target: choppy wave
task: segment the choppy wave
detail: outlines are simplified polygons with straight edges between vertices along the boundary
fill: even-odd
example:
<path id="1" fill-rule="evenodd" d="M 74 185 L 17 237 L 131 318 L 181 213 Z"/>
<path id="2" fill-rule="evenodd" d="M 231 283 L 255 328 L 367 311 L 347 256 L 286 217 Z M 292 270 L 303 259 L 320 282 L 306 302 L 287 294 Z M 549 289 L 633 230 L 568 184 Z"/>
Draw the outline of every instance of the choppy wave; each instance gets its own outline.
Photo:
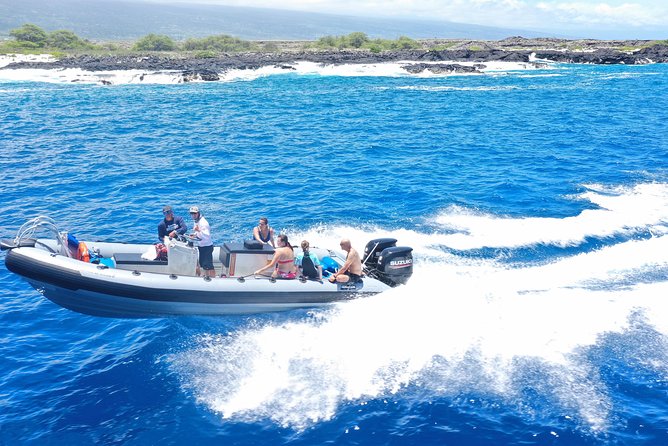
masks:
<path id="1" fill-rule="evenodd" d="M 457 207 L 452 207 L 437 217 L 437 221 L 443 228 L 454 232 L 440 237 L 440 242 L 454 249 L 470 249 L 499 246 L 508 247 L 516 247 L 540 244 L 553 244 L 559 246 L 567 246 L 581 243 L 588 237 L 607 237 L 640 233 L 663 235 L 668 229 L 668 185 L 661 183 L 652 183 L 626 187 L 608 188 L 596 185 L 586 186 L 589 190 L 574 198 L 588 201 L 595 205 L 597 209 L 586 209 L 576 216 L 563 219 L 553 218 L 508 218 L 485 214 Z"/>

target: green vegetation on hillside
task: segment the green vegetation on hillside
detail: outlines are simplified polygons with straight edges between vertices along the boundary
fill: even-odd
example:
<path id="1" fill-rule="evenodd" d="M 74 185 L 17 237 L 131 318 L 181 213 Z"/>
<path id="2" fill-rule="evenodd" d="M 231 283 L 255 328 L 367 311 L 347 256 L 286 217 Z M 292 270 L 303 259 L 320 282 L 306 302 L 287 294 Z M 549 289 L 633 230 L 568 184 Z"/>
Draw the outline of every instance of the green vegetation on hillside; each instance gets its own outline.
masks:
<path id="1" fill-rule="evenodd" d="M 59 30 L 48 32 L 33 24 L 26 24 L 9 32 L 11 39 L 0 41 L 0 54 L 14 53 L 33 54 L 51 54 L 57 57 L 76 54 L 95 54 L 124 55 L 138 53 L 164 52 L 183 56 L 199 58 L 215 58 L 224 53 L 253 52 L 277 52 L 351 50 L 378 53 L 386 51 L 421 49 L 440 51 L 458 48 L 462 41 L 440 41 L 434 46 L 430 47 L 428 42 L 415 40 L 405 36 L 393 40 L 383 39 L 371 39 L 362 31 L 339 36 L 324 36 L 314 42 L 278 41 L 253 42 L 226 35 L 217 35 L 201 38 L 191 38 L 179 42 L 166 35 L 149 34 L 133 42 L 118 41 L 97 43 L 81 38 L 71 31 Z M 587 41 L 558 41 L 551 44 L 571 51 L 582 51 L 589 47 L 581 46 Z M 634 46 L 614 48 L 620 51 L 630 52 L 657 45 L 668 45 L 668 40 L 657 40 Z M 482 46 L 476 45 L 477 41 L 465 41 L 466 48 L 470 50 L 482 50 Z M 541 46 L 541 42 L 535 44 Z"/>
<path id="2" fill-rule="evenodd" d="M 149 34 L 124 47 L 116 43 L 95 44 L 79 37 L 71 31 L 63 30 L 54 31 L 50 33 L 33 24 L 25 24 L 21 27 L 13 30 L 9 34 L 14 39 L 0 43 L 0 53 L 50 53 L 54 54 L 92 52 L 122 53 L 133 52 L 182 52 L 198 57 L 206 58 L 216 57 L 222 53 L 229 53 L 253 51 L 266 51 L 273 52 L 280 51 L 280 47 L 275 43 L 267 42 L 262 45 L 227 35 L 218 35 L 201 38 L 190 38 L 182 42 L 177 42 L 167 35 Z M 376 53 L 392 50 L 414 49 L 423 47 L 419 42 L 404 36 L 394 40 L 378 39 L 370 39 L 364 32 L 355 32 L 342 36 L 326 36 L 313 43 L 305 43 L 296 49 L 308 50 L 354 49 L 370 51 Z"/>
<path id="3" fill-rule="evenodd" d="M 415 49 L 423 47 L 420 43 L 408 37 L 402 36 L 395 40 L 379 39 L 370 39 L 364 32 L 354 32 L 347 35 L 341 36 L 326 36 L 319 39 L 310 46 L 320 49 L 365 49 L 375 53 L 383 51 L 396 50 Z"/>
<path id="4" fill-rule="evenodd" d="M 63 30 L 48 32 L 33 24 L 27 23 L 11 31 L 10 36 L 15 40 L 8 40 L 0 43 L 0 53 L 49 53 L 61 56 L 65 54 L 84 53 L 172 52 L 182 52 L 197 57 L 216 57 L 222 53 L 235 53 L 245 51 L 263 51 L 274 52 L 281 51 L 281 47 L 274 42 L 266 42 L 262 45 L 224 34 L 200 38 L 192 38 L 178 43 L 168 36 L 159 34 L 149 34 L 128 45 L 111 42 L 96 44 L 81 38 L 71 31 Z M 314 42 L 301 44 L 299 48 L 292 47 L 292 49 L 312 50 L 353 49 L 378 53 L 386 51 L 422 48 L 422 44 L 408 37 L 402 36 L 395 40 L 379 39 L 370 39 L 364 32 L 355 32 L 344 36 L 325 36 Z"/>
<path id="5" fill-rule="evenodd" d="M 177 49 L 177 45 L 171 37 L 164 35 L 150 34 L 141 38 L 133 45 L 132 50 L 140 52 L 145 51 L 173 51 Z"/>
<path id="6" fill-rule="evenodd" d="M 9 35 L 16 40 L 11 41 L 7 41 L 0 45 L 0 52 L 5 53 L 13 52 L 20 53 L 51 52 L 55 52 L 67 50 L 90 50 L 95 48 L 95 45 L 90 42 L 79 37 L 71 31 L 63 30 L 59 30 L 49 33 L 34 24 L 24 24 L 22 27 L 11 30 Z"/>
<path id="7" fill-rule="evenodd" d="M 219 53 L 226 52 L 259 51 L 260 49 L 256 44 L 226 35 L 213 36 L 199 39 L 188 39 L 182 43 L 175 42 L 171 37 L 165 35 L 149 34 L 139 39 L 129 46 L 123 47 L 115 43 L 95 44 L 79 37 L 71 31 L 60 30 L 49 33 L 34 24 L 26 24 L 21 27 L 11 31 L 10 36 L 15 40 L 10 40 L 0 43 L 0 53 L 50 53 L 54 54 L 92 52 L 107 52 L 116 53 L 137 52 L 192 52 L 197 57 L 216 57 Z M 265 44 L 265 48 L 271 46 Z"/>
<path id="8" fill-rule="evenodd" d="M 198 51 L 221 52 L 236 52 L 257 50 L 256 46 L 252 42 L 246 41 L 227 35 L 218 35 L 198 39 L 194 38 L 188 39 L 182 44 L 182 49 L 186 51 Z"/>

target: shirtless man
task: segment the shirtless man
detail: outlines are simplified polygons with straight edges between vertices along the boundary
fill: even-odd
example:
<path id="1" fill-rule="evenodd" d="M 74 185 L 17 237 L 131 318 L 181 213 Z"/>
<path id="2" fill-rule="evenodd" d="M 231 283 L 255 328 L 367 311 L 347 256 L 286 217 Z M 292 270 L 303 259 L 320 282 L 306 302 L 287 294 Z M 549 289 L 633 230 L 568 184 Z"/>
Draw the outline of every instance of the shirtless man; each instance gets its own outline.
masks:
<path id="1" fill-rule="evenodd" d="M 342 239 L 340 243 L 341 248 L 348 253 L 344 264 L 339 268 L 338 272 L 330 276 L 328 280 L 333 283 L 335 282 L 342 283 L 350 282 L 353 283 L 361 280 L 362 272 L 362 262 L 359 253 L 352 247 L 349 239 Z"/>

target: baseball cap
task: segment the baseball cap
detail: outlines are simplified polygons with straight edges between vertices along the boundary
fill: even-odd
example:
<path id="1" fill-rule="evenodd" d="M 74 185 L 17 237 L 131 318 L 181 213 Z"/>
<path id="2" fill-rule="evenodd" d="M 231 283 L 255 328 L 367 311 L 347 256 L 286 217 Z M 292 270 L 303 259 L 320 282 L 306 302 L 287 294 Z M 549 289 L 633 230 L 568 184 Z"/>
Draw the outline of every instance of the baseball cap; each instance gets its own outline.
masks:
<path id="1" fill-rule="evenodd" d="M 198 213 L 200 212 L 198 206 L 191 206 L 189 210 L 189 213 Z"/>

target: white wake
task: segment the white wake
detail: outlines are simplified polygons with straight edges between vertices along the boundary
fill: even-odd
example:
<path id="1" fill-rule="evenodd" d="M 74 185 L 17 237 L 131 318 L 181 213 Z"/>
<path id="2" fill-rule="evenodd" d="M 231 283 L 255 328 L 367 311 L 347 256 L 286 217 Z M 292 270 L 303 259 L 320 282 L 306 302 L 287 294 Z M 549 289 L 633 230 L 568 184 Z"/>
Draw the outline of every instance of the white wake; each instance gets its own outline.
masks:
<path id="1" fill-rule="evenodd" d="M 536 386 L 561 405 L 562 411 L 596 432 L 607 427 L 611 404 L 609 390 L 583 352 L 611 334 L 626 335 L 645 326 L 660 345 L 668 346 L 668 235 L 665 235 L 667 184 L 643 184 L 631 188 L 611 190 L 594 186 L 581 197 L 604 208 L 561 219 L 514 219 L 489 216 L 468 216 L 456 221 L 465 235 L 458 239 L 455 234 L 426 234 L 408 230 L 388 231 L 348 227 L 318 228 L 296 235 L 329 246 L 345 235 L 361 250 L 368 239 L 388 235 L 415 249 L 415 273 L 408 284 L 373 297 L 340 304 L 330 309 L 314 311 L 310 317 L 281 323 L 249 322 L 245 328 L 226 334 L 210 333 L 196 338 L 192 347 L 171 356 L 171 364 L 183 379 L 184 387 L 195 395 L 199 402 L 224 417 L 250 421 L 266 419 L 297 429 L 334 417 L 343 404 L 362 404 L 370 399 L 387 398 L 418 388 L 431 399 L 470 393 L 487 394 L 517 408 L 521 415 L 526 406 L 522 401 L 525 386 Z M 649 228 L 656 234 L 640 239 L 631 238 L 602 248 L 559 257 L 541 264 L 507 265 L 496 260 L 454 255 L 440 246 L 459 239 L 460 248 L 520 246 L 547 242 L 559 246 L 573 245 L 587 236 L 603 237 L 626 232 L 633 228 Z M 654 352 L 658 357 L 638 358 L 638 363 L 663 376 L 668 376 L 668 347 Z M 440 217 L 444 228 L 453 229 L 453 214 L 447 212 Z M 539 370 L 541 380 L 527 382 L 528 370 Z"/>

